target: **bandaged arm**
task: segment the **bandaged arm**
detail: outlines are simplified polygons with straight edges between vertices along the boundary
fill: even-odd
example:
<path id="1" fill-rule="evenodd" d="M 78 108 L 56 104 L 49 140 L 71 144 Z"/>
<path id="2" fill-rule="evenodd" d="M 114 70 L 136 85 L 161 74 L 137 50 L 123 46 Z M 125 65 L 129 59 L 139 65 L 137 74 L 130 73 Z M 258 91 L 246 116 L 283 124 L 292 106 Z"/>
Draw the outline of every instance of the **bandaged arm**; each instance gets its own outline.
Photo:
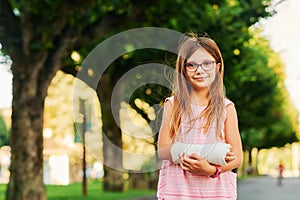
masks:
<path id="1" fill-rule="evenodd" d="M 188 144 L 180 142 L 175 142 L 170 149 L 172 160 L 177 165 L 180 161 L 180 155 L 185 154 L 190 155 L 194 153 L 198 154 L 201 157 L 207 160 L 209 163 L 217 165 L 225 165 L 226 163 L 225 158 L 226 154 L 230 151 L 230 144 L 223 143 L 205 144 L 202 145 L 198 144 Z"/>

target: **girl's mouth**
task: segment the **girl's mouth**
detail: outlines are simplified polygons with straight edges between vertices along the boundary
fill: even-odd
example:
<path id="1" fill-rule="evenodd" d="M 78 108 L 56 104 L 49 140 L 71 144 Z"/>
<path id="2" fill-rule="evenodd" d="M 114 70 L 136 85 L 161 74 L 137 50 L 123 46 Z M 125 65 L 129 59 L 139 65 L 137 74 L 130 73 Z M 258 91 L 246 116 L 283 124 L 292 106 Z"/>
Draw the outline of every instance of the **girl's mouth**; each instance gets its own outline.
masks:
<path id="1" fill-rule="evenodd" d="M 193 77 L 193 79 L 198 81 L 202 81 L 207 78 L 209 77 L 207 76 L 203 76 L 199 77 Z"/>

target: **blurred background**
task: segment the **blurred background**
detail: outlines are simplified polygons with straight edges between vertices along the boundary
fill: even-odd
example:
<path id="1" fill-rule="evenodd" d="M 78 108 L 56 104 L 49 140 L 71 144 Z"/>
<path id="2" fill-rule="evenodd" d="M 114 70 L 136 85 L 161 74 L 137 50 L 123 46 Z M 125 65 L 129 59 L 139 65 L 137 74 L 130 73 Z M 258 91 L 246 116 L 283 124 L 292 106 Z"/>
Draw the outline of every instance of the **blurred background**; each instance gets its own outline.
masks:
<path id="1" fill-rule="evenodd" d="M 298 177 L 300 169 L 300 117 L 300 62 L 299 58 L 300 28 L 296 23 L 299 18 L 300 0 L 259 0 L 239 1 L 235 0 L 173 1 L 96 1 L 75 2 L 47 1 L 11 1 L 1 0 L 0 7 L 0 148 L 0 183 L 8 187 L 8 199 L 19 199 L 12 194 L 18 191 L 29 191 L 25 183 L 40 185 L 41 189 L 45 185 L 69 185 L 75 183 L 83 183 L 83 194 L 86 194 L 87 180 L 99 180 L 104 191 L 125 191 L 131 189 L 155 190 L 160 162 L 156 156 L 157 129 L 152 124 L 159 124 L 161 113 L 161 107 L 152 105 L 162 105 L 164 98 L 170 95 L 170 90 L 157 84 L 145 84 L 116 103 L 114 108 L 119 110 L 120 128 L 113 117 L 110 104 L 112 91 L 118 80 L 131 69 L 138 65 L 149 63 L 160 63 L 174 67 L 176 55 L 165 51 L 154 49 L 142 49 L 128 52 L 115 60 L 106 70 L 95 89 L 90 83 L 95 80 L 95 69 L 81 67 L 83 60 L 96 45 L 120 32 L 136 28 L 152 26 L 166 28 L 182 32 L 206 33 L 217 42 L 222 52 L 225 64 L 225 84 L 227 97 L 235 103 L 237 109 L 244 153 L 244 163 L 238 170 L 238 177 L 261 175 L 277 177 L 279 163 L 284 163 L 284 177 Z M 128 80 L 124 85 L 124 93 L 137 85 L 137 81 L 143 76 L 156 76 L 155 71 L 151 74 L 136 74 L 134 79 Z M 123 151 L 121 155 L 114 155 L 102 134 Z M 80 81 L 76 76 L 79 71 L 86 75 Z M 136 49 L 130 43 L 122 47 L 126 49 Z M 122 170 L 112 169 L 112 164 Z M 37 189 L 36 194 L 46 191 Z M 34 179 L 32 173 L 36 174 Z"/>

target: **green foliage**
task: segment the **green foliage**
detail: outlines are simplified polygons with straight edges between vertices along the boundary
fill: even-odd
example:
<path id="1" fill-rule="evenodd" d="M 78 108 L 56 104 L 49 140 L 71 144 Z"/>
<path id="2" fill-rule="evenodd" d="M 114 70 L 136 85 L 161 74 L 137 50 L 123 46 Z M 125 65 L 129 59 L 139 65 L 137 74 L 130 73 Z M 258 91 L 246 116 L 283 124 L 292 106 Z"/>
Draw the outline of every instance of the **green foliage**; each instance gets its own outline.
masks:
<path id="1" fill-rule="evenodd" d="M 288 142 L 292 142 L 296 140 L 294 127 L 292 128 L 291 121 L 282 106 L 285 98 L 283 79 L 282 74 L 277 72 L 282 71 L 283 65 L 279 58 L 275 58 L 274 53 L 270 48 L 268 41 L 264 40 L 259 33 L 254 35 L 254 31 L 248 28 L 258 22 L 261 18 L 270 16 L 273 11 L 267 13 L 266 8 L 270 4 L 270 0 L 262 2 L 258 0 L 244 1 L 229 0 L 215 1 L 203 1 L 199 2 L 191 1 L 167 1 L 159 2 L 159 4 L 151 3 L 142 3 L 138 6 L 130 5 L 130 2 L 125 2 L 133 13 L 131 23 L 127 24 L 127 28 L 145 26 L 152 26 L 165 27 L 184 32 L 208 33 L 219 45 L 223 55 L 225 63 L 225 85 L 227 89 L 227 96 L 235 102 L 238 112 L 241 132 L 245 149 L 250 149 L 255 146 L 259 147 L 271 147 L 270 144 L 277 146 L 281 146 Z M 131 52 L 115 61 L 106 72 L 110 75 L 111 84 L 115 84 L 122 75 L 135 66 L 151 62 L 161 63 L 174 67 L 176 56 L 157 50 L 144 49 Z M 148 84 L 138 88 L 131 96 L 126 96 L 124 100 L 130 102 L 131 106 L 135 109 L 148 121 L 151 122 L 146 113 L 135 105 L 134 100 L 139 98 L 147 102 L 151 105 L 160 104 L 164 98 L 170 94 L 169 90 L 156 84 Z M 123 88 L 134 88 L 138 80 L 139 76 L 135 76 Z M 114 8 L 111 12 L 118 14 L 117 9 L 121 7 L 115 3 Z M 141 16 L 139 8 L 145 8 Z M 155 72 L 146 76 L 156 76 Z M 283 129 L 286 130 L 285 134 L 280 133 Z M 270 64 L 277 63 L 275 67 Z M 130 16 L 130 11 L 125 14 Z M 273 142 L 269 142 L 270 138 Z"/>
<path id="2" fill-rule="evenodd" d="M 0 147 L 5 145 L 9 145 L 9 132 L 2 116 L 0 114 Z"/>
<path id="3" fill-rule="evenodd" d="M 243 60 L 235 66 L 239 69 L 231 76 L 234 84 L 229 84 L 228 91 L 229 96 L 233 97 L 239 112 L 240 129 L 245 149 L 249 150 L 254 147 L 261 148 L 269 148 L 275 146 L 281 147 L 287 143 L 291 143 L 297 141 L 295 125 L 293 125 L 295 116 L 291 115 L 289 111 L 286 108 L 289 103 L 287 93 L 284 84 L 284 76 L 283 78 L 284 65 L 279 56 L 270 47 L 268 42 L 260 36 L 260 32 L 257 28 L 255 34 L 252 30 L 253 38 L 243 46 Z"/>
<path id="4" fill-rule="evenodd" d="M 289 116 L 284 108 L 287 103 L 284 82 L 283 71 L 284 66 L 278 55 L 276 55 L 269 46 L 269 42 L 262 38 L 259 30 L 252 30 L 248 28 L 254 24 L 262 17 L 268 17 L 271 13 L 266 12 L 267 0 L 262 5 L 261 1 L 254 0 L 252 1 L 220 1 L 216 2 L 204 1 L 196 6 L 194 1 L 185 1 L 183 6 L 182 1 L 176 1 L 171 6 L 167 6 L 168 2 L 161 3 L 159 8 L 154 6 L 145 11 L 147 22 L 142 25 L 159 26 L 164 26 L 184 32 L 192 31 L 199 33 L 208 33 L 219 45 L 223 54 L 225 65 L 225 85 L 227 89 L 227 96 L 235 102 L 238 111 L 241 133 L 245 149 L 250 149 L 253 147 L 263 148 L 268 148 L 272 146 L 282 146 L 287 143 L 296 141 L 295 130 L 292 126 L 292 116 Z M 109 72 L 112 78 L 111 80 L 112 84 L 117 81 L 120 76 L 137 64 L 144 64 L 148 62 L 153 62 L 166 64 L 174 67 L 176 56 L 164 52 L 146 49 L 134 51 L 124 58 L 120 58 L 113 63 Z M 166 96 L 170 95 L 170 91 L 166 88 L 153 84 L 147 84 L 137 89 L 134 94 L 129 94 L 131 106 L 137 110 L 146 120 L 150 121 L 145 113 L 137 107 L 134 103 L 135 98 L 139 98 L 147 102 L 151 105 L 160 103 Z M 137 79 L 134 76 L 124 88 L 130 88 L 134 87 Z M 153 74 L 147 74 L 148 77 L 156 76 L 154 71 Z M 176 14 L 180 8 L 182 14 Z"/>

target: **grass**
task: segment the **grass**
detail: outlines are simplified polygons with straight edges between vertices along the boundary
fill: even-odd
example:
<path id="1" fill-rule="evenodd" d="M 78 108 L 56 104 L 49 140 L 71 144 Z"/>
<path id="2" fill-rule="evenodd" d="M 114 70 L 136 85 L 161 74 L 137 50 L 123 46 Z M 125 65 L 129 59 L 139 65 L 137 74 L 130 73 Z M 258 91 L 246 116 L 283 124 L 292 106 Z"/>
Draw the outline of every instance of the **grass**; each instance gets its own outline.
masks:
<path id="1" fill-rule="evenodd" d="M 155 194 L 155 191 L 151 190 L 127 190 L 124 192 L 106 192 L 102 191 L 102 182 L 98 181 L 89 181 L 87 187 L 87 196 L 85 197 L 82 196 L 82 188 L 81 183 L 76 183 L 65 186 L 47 185 L 46 184 L 46 189 L 47 199 L 50 200 L 100 200 L 98 199 L 105 200 L 123 200 L 130 199 L 136 197 L 142 196 L 153 195 Z M 6 184 L 0 184 L 0 200 L 4 200 L 6 188 Z"/>
<path id="2" fill-rule="evenodd" d="M 4 196 L 5 198 L 6 185 L 4 184 L 0 184 L 0 200 L 4 200 L 5 199 Z"/>

